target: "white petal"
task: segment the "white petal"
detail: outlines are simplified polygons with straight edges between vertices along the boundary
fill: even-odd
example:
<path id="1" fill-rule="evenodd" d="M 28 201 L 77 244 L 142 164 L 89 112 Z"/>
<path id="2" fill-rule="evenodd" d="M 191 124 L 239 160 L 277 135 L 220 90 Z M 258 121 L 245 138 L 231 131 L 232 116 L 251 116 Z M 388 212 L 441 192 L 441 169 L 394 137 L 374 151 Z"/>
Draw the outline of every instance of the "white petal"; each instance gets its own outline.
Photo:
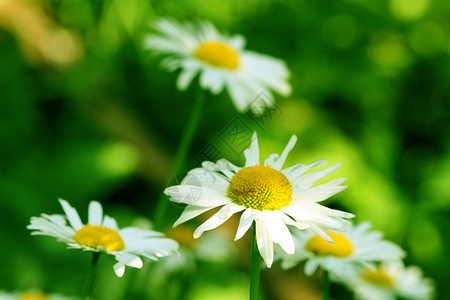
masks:
<path id="1" fill-rule="evenodd" d="M 127 243 L 126 251 L 130 253 L 138 254 L 139 255 L 143 253 L 147 253 L 148 255 L 152 255 L 157 257 L 161 257 L 166 256 L 175 251 L 178 250 L 179 246 L 177 242 L 171 239 L 167 238 L 147 238 L 145 239 L 135 240 Z"/>
<path id="2" fill-rule="evenodd" d="M 319 264 L 319 261 L 315 259 L 308 259 L 305 265 L 305 273 L 307 276 L 311 276 L 315 271 L 317 268 Z"/>
<path id="3" fill-rule="evenodd" d="M 304 205 L 300 203 L 295 204 L 290 204 L 289 206 L 282 208 L 283 212 L 292 217 L 297 221 L 303 223 L 309 224 L 312 229 L 312 224 L 318 225 L 322 228 L 327 229 L 341 230 L 345 230 L 347 226 L 351 225 L 351 223 L 344 219 L 331 217 L 317 209 L 312 207 L 309 205 Z M 323 207 L 322 205 L 317 207 Z M 335 210 L 330 210 L 333 212 Z"/>
<path id="4" fill-rule="evenodd" d="M 273 241 L 274 242 L 279 244 L 284 251 L 288 254 L 294 254 L 295 250 L 294 242 L 291 234 L 283 221 L 275 212 L 269 211 L 263 211 L 262 214 L 267 230 Z"/>
<path id="5" fill-rule="evenodd" d="M 203 70 L 203 71 L 200 78 L 200 84 L 203 88 L 208 89 L 215 95 L 219 93 L 223 88 L 224 82 L 223 78 L 221 78 L 220 73 L 212 68 L 207 68 Z"/>
<path id="6" fill-rule="evenodd" d="M 205 187 L 222 191 L 225 193 L 227 188 L 229 184 L 229 180 L 225 179 L 223 175 L 219 174 L 214 171 L 203 168 L 197 168 L 190 171 L 184 178 L 181 183 L 181 185 L 190 185 L 202 187 Z M 221 171 L 217 169 L 217 172 Z"/>
<path id="7" fill-rule="evenodd" d="M 136 255 L 125 252 L 120 252 L 115 255 L 117 261 L 127 266 L 133 267 L 136 268 L 142 268 L 143 264 L 142 260 Z"/>
<path id="8" fill-rule="evenodd" d="M 192 205 L 188 205 L 184 210 L 180 216 L 173 225 L 173 227 L 179 226 L 178 225 L 198 216 L 199 215 L 213 208 L 214 207 L 201 207 Z"/>
<path id="9" fill-rule="evenodd" d="M 310 227 L 308 224 L 296 221 L 292 219 L 282 211 L 275 211 L 283 221 L 285 224 L 293 226 L 300 230 L 308 229 Z"/>
<path id="10" fill-rule="evenodd" d="M 115 273 L 118 277 L 122 277 L 124 275 L 125 269 L 125 265 L 121 262 L 119 262 L 115 264 L 113 268 L 114 268 Z"/>
<path id="11" fill-rule="evenodd" d="M 103 213 L 102 207 L 100 203 L 96 201 L 91 201 L 89 205 L 88 212 L 88 223 L 91 225 L 102 225 L 102 221 Z"/>
<path id="12" fill-rule="evenodd" d="M 103 223 L 102 226 L 116 230 L 118 230 L 119 229 L 117 223 L 115 219 L 107 215 L 105 215 L 103 219 Z"/>
<path id="13" fill-rule="evenodd" d="M 243 112 L 248 109 L 248 105 L 249 101 L 248 102 L 247 95 L 248 93 L 246 88 L 244 84 L 233 76 L 233 77 L 229 78 L 229 83 L 228 81 L 227 87 L 228 93 L 229 93 L 234 105 L 239 112 Z"/>
<path id="14" fill-rule="evenodd" d="M 68 202 L 62 199 L 59 199 L 59 203 L 60 202 L 67 217 L 72 227 L 77 231 L 83 227 L 83 225 L 79 216 L 76 210 L 77 209 L 72 208 Z"/>
<path id="15" fill-rule="evenodd" d="M 163 234 L 159 232 L 150 230 L 144 230 L 134 227 L 126 227 L 119 230 L 119 233 L 122 238 L 127 245 L 127 249 L 129 247 L 128 242 L 135 240 L 140 240 L 144 238 L 156 237 L 160 237 L 164 235 Z"/>
<path id="16" fill-rule="evenodd" d="M 272 166 L 278 158 L 279 156 L 279 154 L 275 153 L 270 155 L 269 156 L 264 162 L 264 165 L 267 166 Z"/>
<path id="17" fill-rule="evenodd" d="M 273 168 L 280 171 L 289 153 L 294 147 L 297 140 L 297 138 L 294 134 L 289 141 L 283 152 L 278 160 L 273 164 L 272 165 Z"/>
<path id="18" fill-rule="evenodd" d="M 253 222 L 252 210 L 251 208 L 247 208 L 242 214 L 240 220 L 237 232 L 234 240 L 236 241 L 237 240 L 241 238 L 248 230 Z"/>
<path id="19" fill-rule="evenodd" d="M 332 173 L 337 169 L 341 167 L 341 166 L 340 162 L 336 164 L 331 166 L 323 170 L 315 172 L 308 173 L 301 176 L 293 182 L 295 183 L 298 187 L 302 189 L 306 189 L 312 187 L 316 182 Z"/>
<path id="20" fill-rule="evenodd" d="M 231 201 L 223 192 L 215 190 L 210 188 L 194 186 L 195 185 L 178 185 L 176 186 L 172 186 L 166 189 L 164 192 L 167 195 L 171 197 L 171 201 L 178 203 L 185 203 L 191 205 L 206 207 L 214 207 L 230 203 Z"/>
<path id="21" fill-rule="evenodd" d="M 244 150 L 244 155 L 246 159 L 246 162 L 245 167 L 254 166 L 259 164 L 259 149 L 258 140 L 256 132 L 254 132 L 252 136 L 252 139 L 250 147 L 248 149 Z"/>
<path id="22" fill-rule="evenodd" d="M 267 230 L 265 223 L 261 220 L 256 220 L 256 236 L 257 244 L 259 251 L 265 262 L 267 267 L 270 268 L 273 262 L 273 242 Z"/>
<path id="23" fill-rule="evenodd" d="M 327 162 L 325 159 L 321 159 L 308 165 L 306 165 L 302 163 L 296 164 L 290 167 L 283 170 L 282 171 L 282 172 L 293 184 L 298 178 L 300 178 L 298 177 L 311 168 L 323 166 L 327 164 Z"/>
<path id="24" fill-rule="evenodd" d="M 177 79 L 177 84 L 176 82 L 177 88 L 181 91 L 183 91 L 187 89 L 190 84 L 192 80 L 198 72 L 199 71 L 198 68 L 184 68 L 182 72 L 180 74 Z"/>
<path id="25" fill-rule="evenodd" d="M 330 242 L 330 243 L 334 244 L 334 241 L 321 229 L 316 225 L 314 224 L 310 224 L 310 228 L 320 237 L 326 241 Z"/>
<path id="26" fill-rule="evenodd" d="M 194 238 L 197 238 L 201 236 L 204 231 L 210 230 L 215 228 L 219 226 L 225 222 L 227 220 L 234 214 L 245 209 L 245 207 L 236 205 L 237 204 L 231 203 L 223 207 L 215 214 L 197 228 L 194 232 Z"/>
<path id="27" fill-rule="evenodd" d="M 327 183 L 311 188 L 304 190 L 297 189 L 294 185 L 293 191 L 295 198 L 301 201 L 305 200 L 309 201 L 318 202 L 322 201 L 326 199 L 347 188 L 348 187 L 339 185 L 343 183 L 348 180 L 345 178 L 340 178 L 342 179 L 337 179 Z"/>

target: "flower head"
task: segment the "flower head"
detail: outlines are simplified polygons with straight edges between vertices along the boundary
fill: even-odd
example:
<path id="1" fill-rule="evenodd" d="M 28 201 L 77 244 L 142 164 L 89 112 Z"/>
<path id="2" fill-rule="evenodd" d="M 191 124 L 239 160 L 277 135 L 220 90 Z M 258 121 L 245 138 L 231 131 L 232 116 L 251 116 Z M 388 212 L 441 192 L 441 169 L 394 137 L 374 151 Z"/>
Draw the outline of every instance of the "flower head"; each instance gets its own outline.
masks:
<path id="1" fill-rule="evenodd" d="M 70 297 L 66 297 L 61 295 L 55 294 L 47 294 L 37 291 L 32 290 L 34 291 L 16 292 L 8 293 L 4 292 L 0 292 L 0 299 L 5 300 L 74 300 L 77 298 Z"/>
<path id="2" fill-rule="evenodd" d="M 209 89 L 213 94 L 217 94 L 226 88 L 237 109 L 242 112 L 250 108 L 256 113 L 262 113 L 264 108 L 273 104 L 271 89 L 285 96 L 290 94 L 291 88 L 287 81 L 290 74 L 283 61 L 268 56 L 245 50 L 245 40 L 241 35 L 229 36 L 222 34 L 209 22 L 181 24 L 173 20 L 161 19 L 155 25 L 156 33 L 149 35 L 145 42 L 146 47 L 167 56 L 163 62 L 164 67 L 171 71 L 182 69 L 177 81 L 178 90 L 185 90 L 196 75 L 200 74 L 200 86 L 205 89 Z M 268 97 L 257 97 L 262 93 Z"/>
<path id="3" fill-rule="evenodd" d="M 411 299 L 422 300 L 433 299 L 434 291 L 433 282 L 427 278 L 423 278 L 422 272 L 419 267 L 413 266 L 406 267 L 400 262 L 392 262 L 379 265 L 375 268 L 370 268 L 362 269 L 354 278 L 345 281 L 349 288 L 353 290 L 357 299 L 366 300 L 394 300 L 400 297 L 403 299 Z"/>
<path id="4" fill-rule="evenodd" d="M 59 199 L 66 215 L 52 215 L 42 214 L 41 217 L 31 217 L 31 224 L 26 228 L 33 230 L 31 235 L 45 235 L 55 237 L 60 241 L 66 243 L 71 248 L 76 248 L 90 251 L 101 252 L 115 256 L 117 262 L 114 266 L 115 274 L 120 277 L 123 276 L 126 266 L 141 268 L 143 263 L 139 256 L 146 257 L 153 260 L 165 256 L 178 249 L 178 245 L 175 241 L 163 237 L 163 234 L 155 231 L 144 230 L 134 227 L 128 227 L 119 229 L 115 219 L 103 214 L 103 210 L 100 203 L 96 201 L 91 201 L 89 205 L 88 216 L 88 223 L 83 224 L 76 210 L 66 200 Z M 65 220 L 69 220 L 69 225 Z"/>
<path id="5" fill-rule="evenodd" d="M 296 137 L 292 137 L 282 154 L 272 154 L 265 160 L 264 164 L 260 164 L 258 140 L 255 132 L 249 149 L 245 150 L 246 163 L 244 167 L 239 167 L 223 159 L 216 163 L 204 162 L 201 167 L 189 172 L 180 185 L 169 187 L 164 191 L 174 202 L 188 204 L 181 216 L 173 226 L 180 224 L 216 207 L 221 207 L 219 211 L 197 228 L 194 233 L 194 237 L 198 238 L 205 231 L 214 229 L 226 221 L 234 214 L 243 211 L 235 239 L 240 239 L 255 221 L 258 250 L 269 268 L 273 261 L 273 243 L 279 244 L 286 253 L 293 254 L 295 250 L 294 242 L 287 225 L 300 229 L 310 228 L 322 238 L 332 242 L 332 238 L 325 233 L 323 229 L 343 230 L 351 223 L 342 218 L 352 218 L 353 214 L 327 208 L 318 203 L 346 188 L 341 185 L 347 179 L 338 179 L 318 186 L 314 186 L 316 182 L 328 175 L 341 165 L 337 164 L 321 171 L 305 173 L 311 168 L 327 164 L 324 159 L 308 165 L 300 163 L 285 169 L 282 168 L 288 154 L 295 145 Z"/>
<path id="6" fill-rule="evenodd" d="M 306 260 L 305 271 L 306 275 L 311 275 L 316 269 L 319 266 L 328 271 L 336 280 L 341 280 L 353 275 L 363 268 L 376 262 L 387 261 L 397 261 L 404 257 L 405 253 L 400 247 L 391 242 L 384 240 L 381 232 L 377 231 L 369 231 L 371 227 L 370 222 L 364 222 L 351 227 L 345 232 L 327 232 L 329 236 L 333 239 L 334 244 L 325 241 L 312 231 L 307 230 L 300 232 L 295 232 L 293 235 L 297 251 L 294 255 L 289 256 L 283 255 L 282 262 L 282 268 L 289 268 L 294 266 L 301 261 Z"/>

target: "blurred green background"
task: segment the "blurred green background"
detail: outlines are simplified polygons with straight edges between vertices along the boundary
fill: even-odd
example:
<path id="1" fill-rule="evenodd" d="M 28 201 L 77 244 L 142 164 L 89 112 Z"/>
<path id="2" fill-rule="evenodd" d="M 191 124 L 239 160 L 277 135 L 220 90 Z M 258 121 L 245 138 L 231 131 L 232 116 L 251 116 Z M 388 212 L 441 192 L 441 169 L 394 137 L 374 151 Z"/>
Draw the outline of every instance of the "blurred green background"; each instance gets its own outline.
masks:
<path id="1" fill-rule="evenodd" d="M 291 135 L 296 134 L 300 140 L 286 163 L 311 162 L 322 158 L 344 165 L 332 176 L 348 178 L 349 188 L 326 202 L 330 206 L 354 212 L 357 221 L 369 220 L 390 239 L 400 244 L 408 253 L 406 263 L 420 266 L 436 283 L 439 299 L 450 299 L 448 280 L 450 237 L 448 230 L 450 212 L 450 2 L 445 0 L 338 0 L 244 1 L 194 0 L 178 1 L 114 0 L 110 1 L 62 0 L 38 1 L 0 0 L 0 226 L 1 248 L 0 289 L 9 291 L 33 288 L 70 295 L 79 295 L 91 254 L 72 250 L 50 238 L 32 237 L 25 227 L 31 217 L 44 213 L 63 213 L 56 198 L 66 198 L 85 218 L 88 202 L 93 199 L 101 201 L 107 213 L 117 219 L 122 227 L 151 216 L 161 191 L 170 180 L 170 170 L 183 127 L 187 122 L 197 84 L 182 94 L 175 89 L 176 73 L 170 75 L 159 67 L 159 58 L 142 48 L 143 40 L 157 17 L 171 17 L 181 20 L 210 20 L 223 32 L 243 34 L 247 40 L 247 48 L 285 60 L 292 73 L 293 94 L 289 98 L 276 97 L 276 111 L 264 119 L 238 114 L 225 92 L 216 97 L 208 94 L 204 115 L 186 164 L 186 170 L 198 165 L 199 158 L 208 145 L 217 145 L 237 164 L 244 160 L 224 144 L 221 134 L 237 121 L 248 136 L 254 130 L 259 133 L 262 157 L 274 152 L 281 152 Z M 167 282 L 157 284 L 174 295 L 155 295 L 149 270 L 127 270 L 124 278 L 116 278 L 112 270 L 113 258 L 103 257 L 92 299 L 246 299 L 248 261 L 246 249 L 242 256 L 217 263 L 198 262 L 193 277 L 176 271 Z M 276 267 L 262 273 L 265 299 L 319 299 L 317 278 L 304 279 L 299 270 L 283 273 Z M 349 299 L 349 292 L 337 285 L 332 288 L 336 299 Z M 181 213 L 181 207 L 170 206 L 171 220 Z M 247 248 L 245 240 L 238 247 Z"/>

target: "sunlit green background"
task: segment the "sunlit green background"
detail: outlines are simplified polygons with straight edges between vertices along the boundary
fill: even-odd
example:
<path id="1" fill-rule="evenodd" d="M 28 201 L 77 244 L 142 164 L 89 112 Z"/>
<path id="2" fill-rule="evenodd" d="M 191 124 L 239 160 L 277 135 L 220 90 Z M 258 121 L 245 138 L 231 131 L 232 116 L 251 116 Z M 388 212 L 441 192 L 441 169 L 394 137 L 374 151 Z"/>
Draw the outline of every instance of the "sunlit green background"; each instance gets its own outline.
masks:
<path id="1" fill-rule="evenodd" d="M 325 157 L 330 163 L 343 163 L 333 178 L 348 177 L 349 188 L 325 203 L 355 213 L 358 221 L 369 220 L 390 239 L 400 244 L 408 253 L 405 263 L 419 265 L 436 283 L 439 299 L 450 299 L 448 280 L 450 237 L 448 230 L 450 214 L 450 0 L 332 0 L 250 1 L 190 0 L 182 1 L 114 0 L 110 1 L 66 0 L 35 1 L 0 0 L 0 291 L 27 290 L 32 288 L 69 295 L 79 295 L 91 254 L 65 249 L 65 245 L 47 237 L 31 237 L 26 228 L 30 218 L 41 213 L 63 213 L 56 198 L 66 198 L 85 218 L 88 202 L 93 199 L 101 201 L 107 213 L 117 219 L 120 226 L 130 225 L 152 216 L 156 201 L 169 180 L 173 157 L 191 108 L 197 85 L 182 94 L 175 87 L 176 74 L 169 74 L 159 67 L 159 58 L 143 49 L 143 39 L 158 16 L 191 21 L 209 19 L 223 32 L 243 34 L 247 39 L 247 48 L 284 59 L 292 72 L 293 93 L 289 98 L 276 97 L 277 111 L 262 123 L 236 112 L 227 94 L 208 95 L 204 115 L 186 164 L 186 170 L 197 165 L 198 154 L 212 143 L 220 146 L 237 164 L 243 161 L 221 140 L 221 134 L 237 119 L 249 131 L 258 131 L 263 156 L 282 150 L 293 133 L 300 138 L 287 163 L 311 162 Z M 240 256 L 221 263 L 198 263 L 194 272 L 171 274 L 168 282 L 155 284 L 158 275 L 151 268 L 138 271 L 127 269 L 124 278 L 117 278 L 112 271 L 113 257 L 103 257 L 91 299 L 247 299 L 248 244 L 245 240 L 237 245 Z M 319 299 L 317 277 L 303 279 L 299 269 L 285 273 L 277 266 L 262 273 L 263 299 Z M 332 286 L 335 299 L 349 299 L 350 293 L 342 287 Z M 182 208 L 170 205 L 171 223 Z"/>

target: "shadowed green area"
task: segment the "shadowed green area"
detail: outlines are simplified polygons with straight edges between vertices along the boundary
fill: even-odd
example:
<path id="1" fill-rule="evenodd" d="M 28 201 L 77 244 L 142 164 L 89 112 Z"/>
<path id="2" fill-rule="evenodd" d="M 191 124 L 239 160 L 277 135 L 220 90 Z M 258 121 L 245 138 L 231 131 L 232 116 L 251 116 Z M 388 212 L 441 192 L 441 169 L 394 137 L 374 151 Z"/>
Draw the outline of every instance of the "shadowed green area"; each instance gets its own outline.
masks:
<path id="1" fill-rule="evenodd" d="M 450 213 L 450 2 L 443 0 L 401 0 L 379 1 L 356 0 L 316 1 L 236 1 L 201 0 L 169 1 L 119 0 L 107 1 L 70 0 L 34 1 L 0 0 L 0 229 L 1 247 L 0 290 L 13 291 L 34 288 L 47 292 L 79 296 L 84 278 L 91 259 L 91 253 L 65 249 L 65 245 L 47 237 L 31 237 L 26 227 L 32 215 L 62 213 L 57 198 L 68 199 L 86 221 L 88 201 L 95 199 L 102 203 L 107 214 L 117 218 L 120 227 L 148 222 L 141 217 L 150 218 L 163 188 L 180 181 L 184 174 L 169 179 L 173 158 L 196 93 L 197 79 L 184 94 L 175 88 L 176 73 L 168 73 L 160 68 L 160 58 L 142 48 L 145 36 L 158 16 L 190 21 L 209 19 L 223 32 L 240 33 L 246 37 L 248 49 L 283 59 L 291 71 L 292 96 L 286 98 L 276 97 L 276 108 L 263 117 L 237 113 L 226 92 L 213 96 L 207 92 L 205 110 L 185 167 L 186 172 L 205 158 L 216 160 L 225 156 L 240 166 L 243 161 L 242 151 L 249 143 L 252 131 L 258 131 L 262 158 L 283 150 L 292 133 L 298 135 L 298 141 L 285 166 L 300 162 L 309 163 L 324 158 L 331 164 L 341 162 L 343 166 L 325 180 L 347 177 L 349 188 L 326 201 L 326 205 L 355 213 L 357 222 L 369 220 L 391 240 L 401 245 L 408 253 L 406 263 L 420 266 L 436 283 L 439 299 L 450 298 L 448 280 L 450 237 L 447 231 Z M 192 262 L 196 268 L 164 275 L 153 270 L 153 263 L 139 271 L 127 268 L 124 278 L 117 278 L 113 272 L 114 258 L 103 256 L 91 299 L 246 299 L 250 246 L 248 233 L 233 257 L 221 263 Z M 298 286 L 310 291 L 312 299 L 319 299 L 318 277 L 281 280 L 279 266 L 262 272 L 263 299 L 295 299 Z M 168 229 L 182 211 L 181 206 L 169 205 Z M 349 299 L 349 292 L 337 286 L 331 286 L 335 299 Z M 227 227 L 232 238 L 237 227 L 237 220 Z M 211 153 L 210 145 L 217 146 L 223 154 Z M 190 224 L 200 224 L 201 217 Z"/>

